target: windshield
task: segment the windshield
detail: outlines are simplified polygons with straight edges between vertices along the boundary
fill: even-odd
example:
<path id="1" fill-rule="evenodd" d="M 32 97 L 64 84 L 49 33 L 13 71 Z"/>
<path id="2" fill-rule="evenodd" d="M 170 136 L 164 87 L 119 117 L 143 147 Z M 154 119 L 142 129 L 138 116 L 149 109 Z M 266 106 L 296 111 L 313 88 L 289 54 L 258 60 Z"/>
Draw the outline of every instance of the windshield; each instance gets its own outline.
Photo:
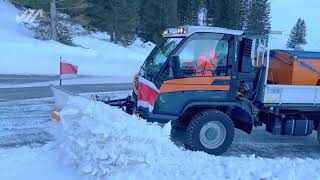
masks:
<path id="1" fill-rule="evenodd" d="M 149 80 L 154 82 L 161 69 L 163 65 L 171 54 L 172 52 L 178 45 L 182 40 L 184 38 L 165 38 L 159 45 L 154 48 L 148 57 L 141 69 L 139 74 L 141 75 L 145 78 Z"/>

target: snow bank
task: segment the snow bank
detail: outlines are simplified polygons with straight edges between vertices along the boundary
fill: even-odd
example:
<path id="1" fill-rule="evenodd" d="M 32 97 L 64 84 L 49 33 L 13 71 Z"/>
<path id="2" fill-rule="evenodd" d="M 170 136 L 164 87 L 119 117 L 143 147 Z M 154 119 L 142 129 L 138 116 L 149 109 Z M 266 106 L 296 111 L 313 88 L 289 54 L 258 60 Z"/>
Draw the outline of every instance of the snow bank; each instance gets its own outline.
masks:
<path id="1" fill-rule="evenodd" d="M 150 51 L 150 47 L 143 43 L 138 41 L 128 48 L 109 42 L 107 33 L 100 33 L 73 37 L 74 43 L 80 47 L 72 47 L 53 41 L 41 41 L 33 38 L 34 33 L 25 28 L 23 24 L 16 22 L 16 16 L 20 13 L 13 5 L 5 1 L 0 0 L 0 10 L 1 14 L 0 19 L 0 52 L 1 56 L 0 63 L 0 74 L 59 74 L 59 59 L 60 57 L 79 66 L 79 74 L 86 75 L 113 76 L 128 76 L 132 77 L 137 71 Z"/>
<path id="2" fill-rule="evenodd" d="M 62 125 L 63 129 L 60 135 L 61 147 L 64 151 L 63 155 L 80 173 L 92 178 L 128 179 L 258 179 L 262 178 L 275 179 L 320 179 L 318 172 L 320 165 L 320 161 L 309 159 L 266 159 L 253 156 L 229 157 L 211 156 L 201 152 L 193 152 L 180 149 L 173 144 L 169 139 L 169 125 L 162 128 L 155 124 L 151 124 L 139 119 L 134 116 L 127 115 L 120 110 L 106 105 L 102 103 L 90 101 L 80 97 L 71 97 L 65 109 L 61 112 L 62 118 Z"/>

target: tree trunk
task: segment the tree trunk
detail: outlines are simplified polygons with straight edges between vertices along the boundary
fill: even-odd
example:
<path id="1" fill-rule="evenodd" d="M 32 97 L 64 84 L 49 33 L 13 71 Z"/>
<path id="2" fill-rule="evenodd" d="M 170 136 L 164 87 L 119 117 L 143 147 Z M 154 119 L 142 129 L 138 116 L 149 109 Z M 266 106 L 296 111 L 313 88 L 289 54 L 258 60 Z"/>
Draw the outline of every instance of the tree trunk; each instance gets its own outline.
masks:
<path id="1" fill-rule="evenodd" d="M 51 23 L 51 39 L 57 41 L 58 41 L 57 25 L 57 13 L 56 4 L 56 0 L 51 0 L 50 3 L 50 7 Z"/>

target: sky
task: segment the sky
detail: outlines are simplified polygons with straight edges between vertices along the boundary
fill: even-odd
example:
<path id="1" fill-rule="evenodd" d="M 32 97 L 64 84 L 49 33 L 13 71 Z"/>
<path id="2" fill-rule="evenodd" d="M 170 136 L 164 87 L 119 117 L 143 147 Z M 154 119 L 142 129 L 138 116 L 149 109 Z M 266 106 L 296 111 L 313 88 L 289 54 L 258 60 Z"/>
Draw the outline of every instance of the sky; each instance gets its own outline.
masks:
<path id="1" fill-rule="evenodd" d="M 283 35 L 273 35 L 271 38 L 271 47 L 269 48 L 276 49 L 282 49 L 286 48 L 286 43 L 292 28 L 297 22 L 298 18 L 302 18 L 306 21 L 307 31 L 307 39 L 308 45 L 304 46 L 304 50 L 311 51 L 320 51 L 320 0 L 270 0 L 271 4 L 271 12 L 272 20 L 271 22 L 272 26 L 272 30 L 277 31 L 283 31 Z"/>

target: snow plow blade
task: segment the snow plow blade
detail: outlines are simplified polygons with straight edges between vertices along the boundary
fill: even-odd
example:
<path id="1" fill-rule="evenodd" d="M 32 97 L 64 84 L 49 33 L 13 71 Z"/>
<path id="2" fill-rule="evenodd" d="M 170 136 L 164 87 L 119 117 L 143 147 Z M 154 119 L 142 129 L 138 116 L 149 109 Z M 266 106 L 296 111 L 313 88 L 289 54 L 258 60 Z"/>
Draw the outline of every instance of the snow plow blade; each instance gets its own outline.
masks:
<path id="1" fill-rule="evenodd" d="M 67 91 L 57 87 L 51 86 L 50 88 L 54 95 L 54 102 L 55 100 L 54 110 L 52 111 L 51 118 L 56 121 L 59 122 L 61 121 L 61 117 L 60 117 L 59 113 L 64 107 L 67 104 L 69 97 L 74 96 L 80 96 L 77 94 L 71 93 Z M 108 97 L 104 99 L 100 97 L 97 95 L 91 95 L 91 96 L 90 100 L 102 102 L 111 106 L 120 108 L 128 114 L 132 115 L 134 111 L 134 102 L 131 97 L 130 95 L 126 98 L 110 100 L 110 98 Z"/>
<path id="2" fill-rule="evenodd" d="M 51 118 L 56 121 L 59 122 L 61 121 L 61 116 L 60 118 L 59 112 L 63 109 L 67 102 L 70 96 L 78 96 L 74 94 L 73 94 L 61 89 L 62 88 L 53 87 L 55 86 L 50 86 L 50 88 L 54 95 L 54 99 L 55 103 L 54 105 L 54 109 L 51 115 Z"/>

